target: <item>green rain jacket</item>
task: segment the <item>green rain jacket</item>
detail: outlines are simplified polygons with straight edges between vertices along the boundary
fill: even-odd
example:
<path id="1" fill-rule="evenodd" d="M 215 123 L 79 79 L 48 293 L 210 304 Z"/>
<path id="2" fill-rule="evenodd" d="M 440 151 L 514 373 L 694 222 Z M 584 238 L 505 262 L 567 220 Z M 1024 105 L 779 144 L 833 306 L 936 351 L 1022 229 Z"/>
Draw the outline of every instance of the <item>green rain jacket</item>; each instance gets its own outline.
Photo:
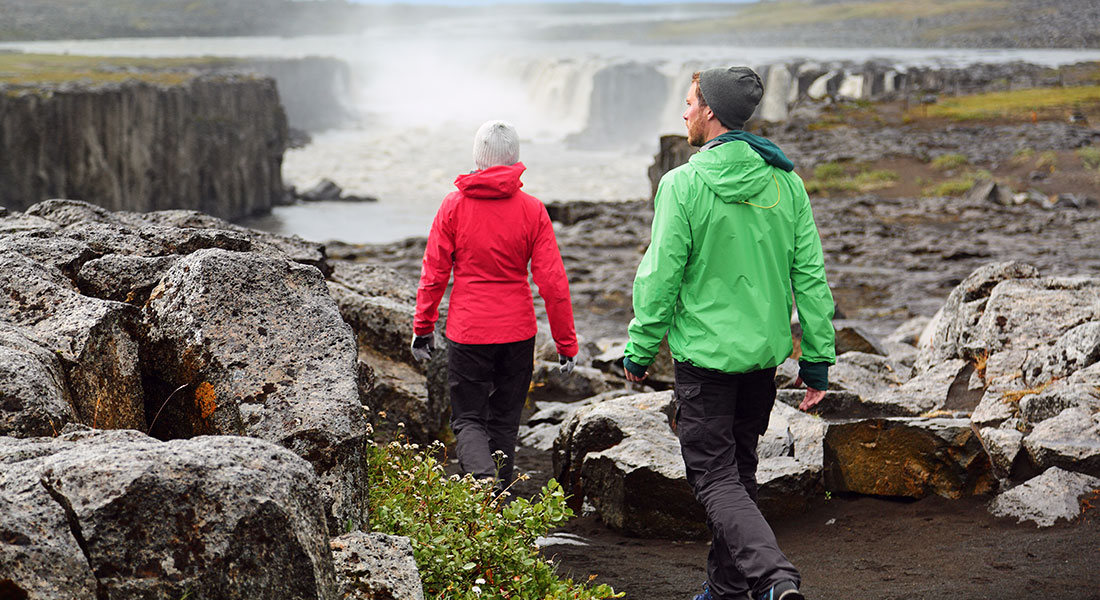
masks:
<path id="1" fill-rule="evenodd" d="M 693 155 L 688 163 L 665 174 L 656 193 L 651 243 L 638 268 L 633 290 L 634 318 L 628 327 L 629 341 L 624 355 L 639 365 L 650 366 L 666 333 L 673 358 L 698 367 L 730 373 L 742 373 L 777 366 L 791 355 L 793 347 L 790 326 L 793 292 L 803 332 L 801 361 L 835 364 L 832 295 L 826 281 L 821 243 L 803 181 L 795 174 L 769 165 L 744 141 L 732 141 Z"/>

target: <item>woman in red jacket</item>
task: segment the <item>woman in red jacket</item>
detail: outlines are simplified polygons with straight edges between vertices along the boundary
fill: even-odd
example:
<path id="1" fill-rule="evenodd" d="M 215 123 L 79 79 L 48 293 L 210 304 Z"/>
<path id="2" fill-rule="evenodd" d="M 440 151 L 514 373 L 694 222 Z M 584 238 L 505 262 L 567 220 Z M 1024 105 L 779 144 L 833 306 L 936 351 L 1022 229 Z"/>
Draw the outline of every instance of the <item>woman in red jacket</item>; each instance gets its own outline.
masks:
<path id="1" fill-rule="evenodd" d="M 453 270 L 454 276 L 445 334 L 448 341 L 448 380 L 452 412 L 451 422 L 461 469 L 479 478 L 496 478 L 499 490 L 511 483 L 519 421 L 532 375 L 534 346 L 537 329 L 527 265 L 545 305 L 562 372 L 571 373 L 578 349 L 567 279 L 548 212 L 538 199 L 521 191 L 520 176 L 526 167 L 519 160 L 519 141 L 514 127 L 503 121 L 487 121 L 477 132 L 472 153 L 478 170 L 455 179 L 456 190 L 445 198 L 433 222 L 423 260 L 414 325 L 413 353 L 419 361 L 428 359 L 434 347 L 433 333 L 440 303 Z M 492 456 L 499 451 L 505 455 L 499 463 Z"/>

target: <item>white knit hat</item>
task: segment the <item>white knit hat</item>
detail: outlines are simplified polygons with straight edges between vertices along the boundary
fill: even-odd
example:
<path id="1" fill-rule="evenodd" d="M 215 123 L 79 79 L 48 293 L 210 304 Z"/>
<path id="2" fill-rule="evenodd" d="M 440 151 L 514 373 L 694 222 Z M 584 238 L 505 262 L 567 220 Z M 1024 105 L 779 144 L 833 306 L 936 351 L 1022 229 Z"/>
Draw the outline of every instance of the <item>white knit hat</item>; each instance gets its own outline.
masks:
<path id="1" fill-rule="evenodd" d="M 513 125 L 505 121 L 497 120 L 492 120 L 485 123 L 480 127 L 475 135 L 473 147 L 473 158 L 478 170 L 500 165 L 512 165 L 519 161 L 519 144 L 518 135 Z"/>

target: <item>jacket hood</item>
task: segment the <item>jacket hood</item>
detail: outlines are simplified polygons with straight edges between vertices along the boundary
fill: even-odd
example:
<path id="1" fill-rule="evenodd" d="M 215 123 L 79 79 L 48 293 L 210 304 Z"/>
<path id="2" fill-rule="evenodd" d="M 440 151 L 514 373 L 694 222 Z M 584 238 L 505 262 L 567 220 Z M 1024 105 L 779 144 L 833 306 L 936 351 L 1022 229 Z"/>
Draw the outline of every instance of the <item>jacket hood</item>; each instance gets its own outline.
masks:
<path id="1" fill-rule="evenodd" d="M 762 193 L 767 194 L 767 187 L 773 183 L 773 167 L 767 164 L 762 157 L 744 141 L 732 141 L 695 154 L 690 158 L 689 163 L 703 180 L 704 184 L 725 203 L 738 203 L 752 200 Z"/>
<path id="2" fill-rule="evenodd" d="M 500 199 L 512 197 L 523 185 L 519 178 L 526 168 L 522 162 L 518 162 L 513 165 L 501 166 L 494 166 L 467 174 L 459 175 L 454 182 L 456 186 L 465 196 L 480 199 Z"/>

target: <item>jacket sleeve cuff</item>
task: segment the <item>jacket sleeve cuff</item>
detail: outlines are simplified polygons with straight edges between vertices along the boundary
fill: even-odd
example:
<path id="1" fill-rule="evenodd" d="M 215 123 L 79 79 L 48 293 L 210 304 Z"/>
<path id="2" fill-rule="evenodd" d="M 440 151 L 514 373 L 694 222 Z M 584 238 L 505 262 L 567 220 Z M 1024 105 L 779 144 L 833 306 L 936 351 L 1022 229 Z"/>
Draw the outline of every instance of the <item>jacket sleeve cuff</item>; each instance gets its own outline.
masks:
<path id="1" fill-rule="evenodd" d="M 644 377 L 648 369 L 648 365 L 641 365 L 633 361 L 628 357 L 624 356 L 623 361 L 624 367 L 633 375 L 640 378 Z"/>
<path id="2" fill-rule="evenodd" d="M 414 335 L 418 337 L 428 335 L 434 333 L 434 324 L 421 325 L 417 324 L 418 325 L 414 325 Z"/>
<path id="3" fill-rule="evenodd" d="M 828 375 L 829 363 L 821 362 L 815 362 L 799 361 L 799 375 L 807 386 L 813 389 L 823 391 L 828 390 Z"/>

